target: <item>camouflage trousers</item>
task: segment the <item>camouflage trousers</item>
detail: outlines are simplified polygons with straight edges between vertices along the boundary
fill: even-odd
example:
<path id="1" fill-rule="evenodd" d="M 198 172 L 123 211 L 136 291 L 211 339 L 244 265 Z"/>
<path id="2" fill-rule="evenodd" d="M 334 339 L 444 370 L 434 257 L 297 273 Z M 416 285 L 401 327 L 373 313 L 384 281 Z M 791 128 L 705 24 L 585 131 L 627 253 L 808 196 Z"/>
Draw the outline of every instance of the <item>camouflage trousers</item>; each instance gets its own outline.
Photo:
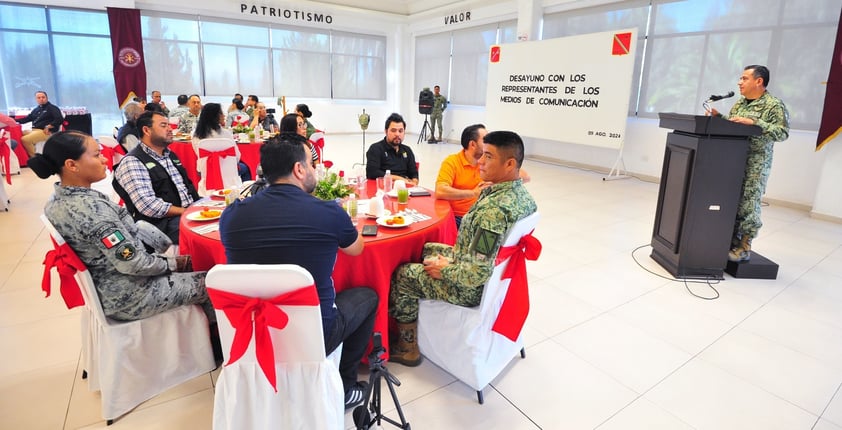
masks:
<path id="1" fill-rule="evenodd" d="M 741 195 L 737 210 L 737 216 L 732 237 L 732 246 L 739 243 L 742 236 L 747 236 L 751 239 L 757 237 L 758 231 L 762 227 L 761 214 L 761 200 L 765 190 L 771 168 L 772 158 L 772 143 L 764 144 L 759 148 L 752 147 L 747 160 Z"/>
<path id="2" fill-rule="evenodd" d="M 478 305 L 482 297 L 483 285 L 466 287 L 455 285 L 439 279 L 434 279 L 425 272 L 423 264 L 415 263 L 409 263 L 399 266 L 392 276 L 389 305 L 389 314 L 401 323 L 408 323 L 417 320 L 419 307 L 418 299 L 432 299 L 444 301 L 461 306 L 472 307 Z M 439 254 L 448 258 L 452 258 L 452 246 L 436 243 L 426 243 L 422 253 L 422 258 L 434 257 Z"/>
<path id="3" fill-rule="evenodd" d="M 431 138 L 435 138 L 437 135 L 439 138 L 443 137 L 443 122 L 442 124 L 443 116 L 443 112 L 434 112 L 430 114 L 430 120 L 431 120 L 430 124 Z M 436 127 L 438 130 L 438 135 L 435 134 Z"/>
<path id="4" fill-rule="evenodd" d="M 114 307 L 109 309 L 103 304 L 104 310 L 108 317 L 118 320 L 129 321 L 145 319 L 178 307 L 188 305 L 200 305 L 211 323 L 216 322 L 216 315 L 206 289 L 204 280 L 206 272 L 184 272 L 151 278 L 132 292 L 117 292 L 108 290 L 108 283 L 100 282 L 96 284 L 100 297 L 106 296 L 114 300 L 100 300 Z"/>

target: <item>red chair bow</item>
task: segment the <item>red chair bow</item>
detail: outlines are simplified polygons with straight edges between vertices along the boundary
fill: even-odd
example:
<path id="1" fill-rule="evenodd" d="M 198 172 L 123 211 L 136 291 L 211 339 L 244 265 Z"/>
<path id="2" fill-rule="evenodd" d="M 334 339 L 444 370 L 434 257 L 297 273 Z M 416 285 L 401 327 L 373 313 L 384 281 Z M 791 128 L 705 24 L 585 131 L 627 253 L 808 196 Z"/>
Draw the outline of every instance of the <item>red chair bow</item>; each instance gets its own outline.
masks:
<path id="1" fill-rule="evenodd" d="M 12 185 L 11 176 L 11 169 L 10 162 L 11 150 L 10 146 L 7 142 L 9 136 L 5 130 L 1 130 L 0 133 L 0 159 L 2 159 L 4 172 L 6 177 L 6 182 L 10 185 Z"/>
<path id="2" fill-rule="evenodd" d="M 506 295 L 494 324 L 492 330 L 514 341 L 518 338 L 529 311 L 528 283 L 525 263 L 526 259 L 534 261 L 540 256 L 542 245 L 538 239 L 532 236 L 532 231 L 522 237 L 516 245 L 507 247 L 501 247 L 495 261 L 495 265 L 499 265 L 507 258 L 511 258 L 500 280 L 511 279 Z"/>
<path id="3" fill-rule="evenodd" d="M 126 152 L 124 148 L 120 145 L 114 147 L 110 147 L 106 145 L 101 145 L 101 153 L 106 159 L 109 170 L 113 171 L 113 164 L 115 153 L 125 156 Z"/>
<path id="4" fill-rule="evenodd" d="M 84 305 L 84 298 L 74 275 L 79 271 L 85 271 L 86 267 L 73 250 L 65 243 L 59 247 L 53 239 L 54 250 L 48 251 L 43 262 L 45 266 L 42 281 L 42 290 L 46 293 L 45 297 L 49 297 L 51 293 L 51 270 L 54 266 L 59 274 L 61 283 L 60 288 L 60 292 L 65 303 L 68 309 Z"/>
<path id="5" fill-rule="evenodd" d="M 236 156 L 236 152 L 234 147 L 230 147 L 220 151 L 211 151 L 199 148 L 199 158 L 207 158 L 206 173 L 205 171 L 206 178 L 205 189 L 210 190 L 224 189 L 220 163 L 220 159 L 230 156 Z"/>
<path id="6" fill-rule="evenodd" d="M 251 341 L 253 332 L 255 339 L 255 353 L 258 363 L 267 379 L 277 393 L 276 373 L 273 342 L 270 335 L 269 326 L 281 330 L 285 328 L 289 320 L 287 314 L 277 305 L 314 306 L 319 305 L 319 300 L 315 285 L 311 285 L 268 299 L 249 297 L 208 287 L 207 290 L 214 307 L 223 311 L 236 331 L 231 347 L 229 362 L 225 365 L 230 365 L 242 357 Z"/>

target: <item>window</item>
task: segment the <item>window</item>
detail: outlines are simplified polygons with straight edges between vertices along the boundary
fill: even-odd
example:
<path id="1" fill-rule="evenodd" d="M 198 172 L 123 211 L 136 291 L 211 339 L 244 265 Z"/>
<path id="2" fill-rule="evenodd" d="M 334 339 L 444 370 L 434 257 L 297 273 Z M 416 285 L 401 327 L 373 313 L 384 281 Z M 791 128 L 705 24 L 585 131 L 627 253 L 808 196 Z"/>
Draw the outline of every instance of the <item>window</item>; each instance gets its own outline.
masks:
<path id="1" fill-rule="evenodd" d="M 35 105 L 34 96 L 35 91 L 46 91 L 51 102 L 58 106 L 85 106 L 93 116 L 93 134 L 110 134 L 113 127 L 122 124 L 122 117 L 117 104 L 112 71 L 112 53 L 107 15 L 101 11 L 89 11 L 52 7 L 0 4 L 0 85 L 0 111 L 12 108 L 30 108 Z M 34 58 L 38 59 L 38 67 L 32 67 Z"/>
<path id="2" fill-rule="evenodd" d="M 274 87 L 275 94 L 279 96 L 289 96 L 329 98 L 331 94 L 330 35 L 328 31 L 306 30 L 296 30 L 289 28 L 275 28 L 271 29 L 273 63 L 275 80 Z"/>
<path id="3" fill-rule="evenodd" d="M 702 113 L 701 103 L 711 95 L 737 90 L 736 83 L 744 66 L 751 64 L 767 65 L 771 72 L 769 92 L 783 100 L 789 110 L 791 127 L 816 130 L 820 120 L 825 88 L 820 84 L 827 79 L 842 0 L 686 0 L 681 2 L 653 0 L 652 13 L 652 29 L 640 97 L 640 115 L 652 117 L 663 111 Z M 728 110 L 733 103 L 724 102 L 719 110 Z"/>
<path id="4" fill-rule="evenodd" d="M 415 85 L 418 92 L 425 87 L 441 86 L 441 93 L 447 96 L 449 103 L 480 106 L 485 106 L 489 50 L 493 44 L 516 41 L 516 21 L 505 22 L 468 28 L 452 32 L 439 33 L 417 37 L 415 41 Z M 414 94 L 417 101 L 418 93 Z"/>
<path id="5" fill-rule="evenodd" d="M 360 35 L 344 33 L 332 33 L 332 79 L 333 97 L 341 99 L 365 99 L 384 100 L 386 96 L 385 52 L 386 48 L 385 38 L 373 36 L 368 37 Z"/>

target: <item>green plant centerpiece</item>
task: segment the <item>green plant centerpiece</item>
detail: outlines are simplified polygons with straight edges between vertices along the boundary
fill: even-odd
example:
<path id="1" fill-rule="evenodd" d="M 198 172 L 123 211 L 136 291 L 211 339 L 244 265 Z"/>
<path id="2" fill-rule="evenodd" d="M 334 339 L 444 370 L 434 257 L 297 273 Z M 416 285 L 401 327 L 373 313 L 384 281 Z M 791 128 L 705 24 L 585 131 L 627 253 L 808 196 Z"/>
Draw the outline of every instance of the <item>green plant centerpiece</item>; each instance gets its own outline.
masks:
<path id="1" fill-rule="evenodd" d="M 324 200 L 340 200 L 344 199 L 354 192 L 354 189 L 350 186 L 342 182 L 342 179 L 339 175 L 328 170 L 323 179 L 318 180 L 313 193 L 317 198 Z"/>

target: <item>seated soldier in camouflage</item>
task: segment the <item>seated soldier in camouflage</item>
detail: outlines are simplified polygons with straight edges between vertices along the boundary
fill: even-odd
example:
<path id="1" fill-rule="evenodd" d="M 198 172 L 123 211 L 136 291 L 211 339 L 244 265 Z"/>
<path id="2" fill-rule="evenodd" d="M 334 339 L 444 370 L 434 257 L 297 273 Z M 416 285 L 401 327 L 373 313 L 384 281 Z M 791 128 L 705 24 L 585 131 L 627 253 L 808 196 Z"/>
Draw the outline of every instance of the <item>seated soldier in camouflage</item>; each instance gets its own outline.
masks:
<path id="1" fill-rule="evenodd" d="M 411 263 L 399 266 L 392 276 L 389 309 L 390 315 L 398 321 L 399 340 L 390 350 L 390 361 L 410 366 L 416 366 L 422 362 L 416 339 L 418 300 L 422 298 L 440 300 L 467 307 L 478 306 L 481 299 L 484 285 L 491 275 L 497 253 L 505 236 L 515 223 L 535 212 L 537 207 L 532 197 L 525 188 L 519 174 L 524 154 L 523 142 L 515 132 L 499 131 L 485 134 L 483 153 L 478 162 L 480 178 L 493 184 L 482 190 L 476 202 L 463 218 L 454 247 L 430 242 L 423 247 L 423 264 Z"/>
<path id="2" fill-rule="evenodd" d="M 106 159 L 101 155 L 98 143 L 91 136 L 78 132 L 55 133 L 47 140 L 42 154 L 37 154 L 27 162 L 38 176 L 45 179 L 54 174 L 59 174 L 60 182 L 55 185 L 55 193 L 44 209 L 46 216 L 87 267 L 94 281 L 105 315 L 116 320 L 140 320 L 185 305 L 198 304 L 202 306 L 211 323 L 215 323 L 215 314 L 205 288 L 205 272 L 172 273 L 189 270 L 189 256 L 168 257 L 160 254 L 173 244 L 168 237 L 150 224 L 142 221 L 136 223 L 124 208 L 113 203 L 103 194 L 91 188 L 91 184 L 106 178 Z M 147 252 L 147 246 L 157 253 Z"/>

